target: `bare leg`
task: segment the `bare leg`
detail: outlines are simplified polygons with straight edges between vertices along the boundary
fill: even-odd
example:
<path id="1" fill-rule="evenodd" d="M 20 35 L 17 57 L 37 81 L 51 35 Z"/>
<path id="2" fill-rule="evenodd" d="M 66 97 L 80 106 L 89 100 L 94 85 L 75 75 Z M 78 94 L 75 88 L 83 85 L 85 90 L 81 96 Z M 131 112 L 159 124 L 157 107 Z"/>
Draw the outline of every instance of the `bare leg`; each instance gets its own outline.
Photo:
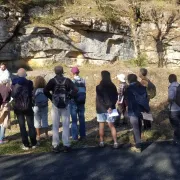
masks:
<path id="1" fill-rule="evenodd" d="M 113 123 L 109 122 L 108 121 L 108 125 L 111 131 L 112 136 L 115 144 L 116 142 L 117 144 L 117 137 L 116 130 Z"/>
<path id="2" fill-rule="evenodd" d="M 40 128 L 36 128 L 37 138 L 38 142 L 40 139 Z"/>
<path id="3" fill-rule="evenodd" d="M 104 140 L 104 123 L 99 123 L 99 130 L 100 142 L 103 142 Z"/>

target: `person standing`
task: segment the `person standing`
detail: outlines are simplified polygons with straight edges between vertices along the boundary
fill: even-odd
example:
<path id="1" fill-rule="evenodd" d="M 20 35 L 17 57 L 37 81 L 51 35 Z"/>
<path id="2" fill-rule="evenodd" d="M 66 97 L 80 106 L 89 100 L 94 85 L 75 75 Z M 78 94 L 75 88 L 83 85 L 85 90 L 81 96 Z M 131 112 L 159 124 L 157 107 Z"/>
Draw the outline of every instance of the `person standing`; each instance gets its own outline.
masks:
<path id="1" fill-rule="evenodd" d="M 78 89 L 78 91 L 77 95 L 73 98 L 71 99 L 70 108 L 71 115 L 72 121 L 71 132 L 72 130 L 72 136 L 73 140 L 78 140 L 78 130 L 80 134 L 80 140 L 81 140 L 85 139 L 86 135 L 85 118 L 85 111 L 86 93 L 86 84 L 84 79 L 79 76 L 80 71 L 79 70 L 77 67 L 73 67 L 71 70 L 73 76 L 73 80 L 72 80 L 75 85 Z M 78 128 L 77 121 L 79 120 L 79 131 Z"/>
<path id="2" fill-rule="evenodd" d="M 177 99 L 178 98 L 178 94 L 180 89 L 180 85 L 177 81 L 177 76 L 175 74 L 171 74 L 168 79 L 170 84 L 168 89 L 168 93 L 169 109 L 169 118 L 170 122 L 174 129 L 174 142 L 175 144 L 180 145 L 180 107 L 177 101 L 178 100 L 180 103 L 180 99 Z"/>
<path id="3" fill-rule="evenodd" d="M 62 134 L 62 139 L 64 147 L 64 152 L 67 152 L 71 150 L 70 145 L 69 136 L 70 138 L 69 124 L 70 126 L 70 110 L 69 105 L 71 96 L 75 96 L 78 90 L 70 79 L 63 76 L 64 72 L 62 66 L 56 66 L 54 69 L 56 76 L 48 82 L 45 88 L 44 89 L 44 93 L 52 102 L 52 109 L 51 113 L 53 125 L 52 129 L 53 133 L 53 137 L 52 144 L 53 148 L 52 151 L 57 153 L 60 151 L 59 140 L 59 131 L 60 117 L 62 120 L 63 131 Z"/>
<path id="4" fill-rule="evenodd" d="M 118 126 L 120 123 L 121 117 L 123 114 L 123 123 L 124 125 L 127 124 L 127 118 L 125 114 L 126 114 L 126 110 L 127 106 L 125 99 L 125 92 L 128 86 L 126 82 L 126 78 L 124 74 L 119 74 L 118 76 L 117 74 L 118 81 L 119 79 L 118 94 L 118 99 L 117 103 L 118 107 L 117 107 L 119 115 L 119 116 L 115 123 Z"/>
<path id="5" fill-rule="evenodd" d="M 20 128 L 21 135 L 22 139 L 22 144 L 23 142 L 22 149 L 25 150 L 29 150 L 30 146 L 28 138 L 28 134 L 26 130 L 25 120 L 26 121 L 27 121 L 28 128 L 29 130 L 29 134 L 31 142 L 32 147 L 34 150 L 37 146 L 36 135 L 36 131 L 34 125 L 34 115 L 32 107 L 33 107 L 32 99 L 33 89 L 33 82 L 29 80 L 26 79 L 27 74 L 26 73 L 25 69 L 21 68 L 20 68 L 17 73 L 18 78 L 13 79 L 12 84 L 12 95 L 14 103 L 14 111 L 17 117 Z"/>
<path id="6" fill-rule="evenodd" d="M 100 141 L 99 145 L 100 147 L 104 147 L 104 126 L 106 121 L 111 131 L 112 136 L 114 141 L 114 148 L 118 148 L 117 137 L 116 130 L 114 124 L 115 118 L 113 117 L 108 117 L 109 114 L 111 114 L 112 110 L 116 108 L 115 107 L 118 97 L 117 91 L 116 87 L 111 80 L 110 73 L 107 71 L 102 71 L 101 74 L 102 79 L 99 85 L 97 86 L 96 87 L 96 104 L 97 120 L 99 123 L 99 129 Z"/>
<path id="7" fill-rule="evenodd" d="M 2 83 L 2 81 L 6 80 L 7 82 L 7 79 L 9 84 L 10 80 L 10 75 L 9 71 L 8 71 L 5 63 L 1 63 L 0 66 L 0 83 Z"/>
<path id="8" fill-rule="evenodd" d="M 11 98 L 11 90 L 9 86 L 8 85 L 9 81 L 8 79 L 6 80 L 1 81 L 0 86 L 0 144 L 3 144 L 7 141 L 4 141 L 5 133 L 5 129 L 8 128 L 9 128 L 10 124 L 10 111 L 9 102 Z"/>
<path id="9" fill-rule="evenodd" d="M 48 137 L 48 99 L 45 95 L 44 93 L 44 89 L 46 85 L 46 83 L 45 79 L 41 76 L 37 76 L 35 79 L 34 84 L 34 91 L 33 93 L 34 105 L 33 109 L 34 113 L 34 124 L 36 129 L 37 137 L 38 144 L 40 141 L 40 130 L 42 127 L 43 131 L 44 129 L 45 135 L 46 140 Z"/>
<path id="10" fill-rule="evenodd" d="M 128 81 L 129 85 L 126 92 L 128 108 L 128 115 L 130 119 L 130 122 L 133 128 L 133 131 L 135 143 L 135 147 L 132 147 L 131 149 L 132 151 L 141 152 L 141 133 L 142 121 L 141 123 L 142 116 L 142 112 L 149 112 L 150 110 L 149 105 L 146 88 L 145 87 L 141 85 L 141 83 L 137 81 L 137 76 L 134 74 L 129 74 L 128 77 Z"/>
<path id="11" fill-rule="evenodd" d="M 156 95 L 156 88 L 154 84 L 147 78 L 148 73 L 147 69 L 143 68 L 141 68 L 139 74 L 140 79 L 141 77 L 141 81 L 140 83 L 145 87 L 146 87 L 148 98 L 149 102 L 151 98 L 152 100 Z M 145 120 L 143 120 L 144 124 L 144 130 L 152 129 L 151 128 L 151 121 Z"/>

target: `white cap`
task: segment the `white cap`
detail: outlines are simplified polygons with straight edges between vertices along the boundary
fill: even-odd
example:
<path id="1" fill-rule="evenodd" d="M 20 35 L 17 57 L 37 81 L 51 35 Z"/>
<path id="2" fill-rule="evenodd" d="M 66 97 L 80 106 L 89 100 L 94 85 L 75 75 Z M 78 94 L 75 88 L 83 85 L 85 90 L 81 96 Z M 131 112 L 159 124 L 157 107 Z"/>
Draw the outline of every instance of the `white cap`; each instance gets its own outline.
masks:
<path id="1" fill-rule="evenodd" d="M 122 82 L 126 82 L 125 78 L 127 77 L 123 74 L 118 74 L 120 75 L 117 75 L 118 80 Z"/>

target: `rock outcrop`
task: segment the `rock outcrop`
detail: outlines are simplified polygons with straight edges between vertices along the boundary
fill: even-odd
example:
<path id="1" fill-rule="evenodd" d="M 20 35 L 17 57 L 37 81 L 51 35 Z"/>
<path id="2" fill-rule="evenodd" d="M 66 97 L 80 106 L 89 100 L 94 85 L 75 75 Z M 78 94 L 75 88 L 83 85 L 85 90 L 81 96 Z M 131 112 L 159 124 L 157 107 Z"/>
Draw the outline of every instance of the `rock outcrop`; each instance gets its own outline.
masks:
<path id="1" fill-rule="evenodd" d="M 76 59 L 80 64 L 85 61 L 87 61 L 98 64 L 111 61 L 120 60 L 128 60 L 134 58 L 136 55 L 131 29 L 129 23 L 116 24 L 103 21 L 99 19 L 93 18 L 81 19 L 83 18 L 67 18 L 62 22 L 57 20 L 54 26 L 41 26 L 25 23 L 23 21 L 21 13 L 13 12 L 6 8 L 2 7 L 0 9 L 0 61 L 8 61 L 12 62 L 13 66 L 21 63 L 21 65 L 29 62 L 29 66 L 42 66 L 56 62 L 62 62 L 70 65 Z M 147 28 L 153 31 L 153 24 L 143 24 L 142 29 L 141 44 L 140 48 L 142 52 L 146 53 L 150 62 L 156 63 L 158 58 L 157 59 L 156 45 L 151 37 L 147 34 Z M 180 44 L 178 39 L 173 39 L 168 45 L 165 57 L 168 63 L 180 64 L 179 58 L 180 56 Z M 37 7 L 29 10 L 28 16 L 32 16 L 41 17 L 51 15 L 56 9 L 56 7 L 49 6 L 45 6 L 45 8 Z M 176 29 L 173 33 L 180 34 L 180 29 L 178 25 Z M 21 22 L 21 26 L 17 28 L 20 24 Z"/>

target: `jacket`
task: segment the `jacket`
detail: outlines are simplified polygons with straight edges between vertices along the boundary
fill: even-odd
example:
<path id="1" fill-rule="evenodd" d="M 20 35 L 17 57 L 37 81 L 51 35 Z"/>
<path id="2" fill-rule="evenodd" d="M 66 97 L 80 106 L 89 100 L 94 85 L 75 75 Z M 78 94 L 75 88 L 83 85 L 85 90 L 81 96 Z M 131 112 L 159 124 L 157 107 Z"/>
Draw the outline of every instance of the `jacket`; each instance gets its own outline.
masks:
<path id="1" fill-rule="evenodd" d="M 99 114 L 103 113 L 107 113 L 107 111 L 109 108 L 113 109 L 117 108 L 115 107 L 118 97 L 117 89 L 116 87 L 113 83 L 105 84 L 101 82 L 97 87 L 96 85 L 96 112 Z"/>
<path id="2" fill-rule="evenodd" d="M 52 95 L 53 94 L 55 90 L 56 85 L 57 85 L 55 80 L 53 77 L 47 84 L 45 88 L 44 89 L 44 93 L 47 97 L 48 98 L 52 101 Z M 66 78 L 65 85 L 66 89 L 70 96 L 75 96 L 77 94 L 78 90 L 75 86 L 73 82 L 68 78 Z M 58 75 L 54 77 L 60 82 L 63 82 L 65 79 L 65 77 L 61 75 Z M 50 92 L 51 92 L 53 93 L 51 94 Z"/>
<path id="3" fill-rule="evenodd" d="M 30 80 L 25 79 L 27 78 L 22 77 L 18 77 L 12 80 L 12 94 L 11 94 L 14 99 L 17 98 L 15 97 L 17 93 L 18 94 L 17 90 L 19 90 L 15 88 L 15 85 L 18 84 L 22 86 L 27 86 L 28 88 L 29 97 L 30 101 L 29 110 L 27 112 L 28 114 L 32 114 L 33 111 L 32 110 L 33 102 L 32 104 L 33 89 L 33 82 Z M 22 111 L 16 110 L 15 111 L 16 115 L 18 113 L 22 113 Z"/>
<path id="4" fill-rule="evenodd" d="M 174 101 L 176 97 L 176 94 L 177 88 L 179 85 L 179 83 L 178 82 L 175 82 L 171 83 L 168 89 L 168 99 L 172 101 L 172 103 L 170 103 L 169 108 L 170 111 L 180 111 L 180 108 Z"/>
<path id="5" fill-rule="evenodd" d="M 149 112 L 150 110 L 148 98 L 147 94 L 146 87 L 142 86 L 139 82 L 135 83 L 132 83 L 128 86 L 126 94 L 127 98 L 128 108 L 128 115 L 131 116 L 142 117 L 141 112 Z M 139 97 L 141 98 L 137 98 L 137 96 Z"/>

